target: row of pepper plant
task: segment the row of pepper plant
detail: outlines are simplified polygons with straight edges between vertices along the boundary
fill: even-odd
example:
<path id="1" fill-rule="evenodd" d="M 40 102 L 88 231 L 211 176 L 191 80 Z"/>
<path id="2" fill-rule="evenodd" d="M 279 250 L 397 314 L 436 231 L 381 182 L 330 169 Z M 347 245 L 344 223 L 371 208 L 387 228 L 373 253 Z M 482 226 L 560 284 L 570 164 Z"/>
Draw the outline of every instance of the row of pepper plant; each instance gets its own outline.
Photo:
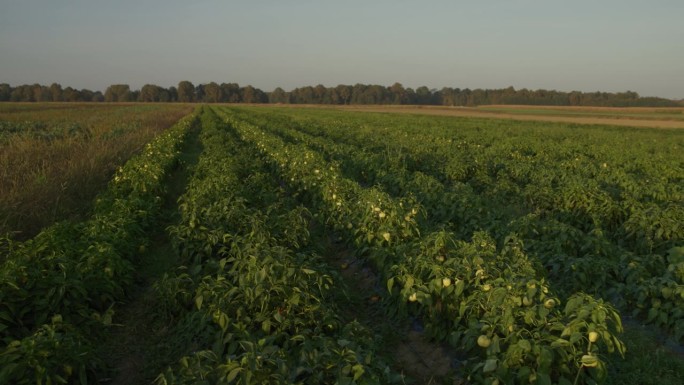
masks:
<path id="1" fill-rule="evenodd" d="M 196 120 L 196 116 L 191 114 L 157 136 L 137 155 L 133 157 L 117 170 L 107 189 L 97 197 L 91 219 L 79 223 L 61 222 L 47 228 L 34 238 L 22 243 L 6 241 L 1 248 L 0 288 L 0 384 L 27 384 L 92 383 L 107 369 L 106 359 L 99 354 L 98 346 L 106 331 L 111 326 L 116 303 L 124 298 L 133 281 L 135 267 L 142 250 L 148 241 L 147 232 L 157 222 L 165 193 L 165 178 L 174 167 L 179 158 L 181 146 Z"/>
<path id="2" fill-rule="evenodd" d="M 359 255 L 367 258 L 386 280 L 390 297 L 386 300 L 397 313 L 409 312 L 420 315 L 430 335 L 468 353 L 472 358 L 465 362 L 468 379 L 478 383 L 591 383 L 606 374 L 602 352 L 624 351 L 624 346 L 616 336 L 621 330 L 620 317 L 611 306 L 583 293 L 571 294 L 563 305 L 522 250 L 519 240 L 512 234 L 500 248 L 486 232 L 475 232 L 470 241 L 458 240 L 451 231 L 428 228 L 424 235 L 419 223 L 429 223 L 420 204 L 411 196 L 395 198 L 375 187 L 365 188 L 355 181 L 344 177 L 336 161 L 328 161 L 319 153 L 300 143 L 288 143 L 259 126 L 239 119 L 239 115 L 225 109 L 219 112 L 225 121 L 238 132 L 242 139 L 253 144 L 271 163 L 280 177 L 316 212 L 320 213 L 331 227 L 354 245 Z"/>
<path id="3" fill-rule="evenodd" d="M 641 131 L 627 133 L 645 141 L 627 152 L 614 153 L 584 137 L 587 133 L 603 141 L 616 139 L 597 129 L 575 133 L 560 130 L 545 139 L 548 130 L 517 127 L 513 133 L 506 127 L 488 127 L 490 134 L 481 130 L 429 128 L 407 126 L 415 120 L 389 122 L 397 126 L 394 130 L 383 129 L 390 119 L 385 117 L 377 122 L 364 115 L 354 117 L 314 113 L 314 118 L 281 114 L 279 132 L 290 140 L 302 141 L 339 162 L 346 175 L 354 176 L 364 183 L 377 184 L 393 195 L 413 194 L 421 201 L 433 222 L 453 221 L 451 227 L 462 239 L 483 228 L 491 233 L 500 245 L 510 233 L 516 233 L 524 243 L 526 253 L 538 260 L 561 296 L 580 290 L 611 299 L 614 304 L 672 333 L 676 341 L 684 339 L 684 251 L 682 247 L 684 214 L 681 163 L 676 162 L 677 155 L 666 148 L 659 162 L 648 162 L 654 141 Z M 598 158 L 607 162 L 586 167 L 587 160 Z M 665 133 L 669 140 L 675 139 L 673 149 L 677 147 L 677 134 Z"/>
<path id="4" fill-rule="evenodd" d="M 336 299 L 344 295 L 344 290 L 332 269 L 317 252 L 309 230 L 314 215 L 298 203 L 272 174 L 268 158 L 242 142 L 210 109 L 205 108 L 201 118 L 202 126 L 200 137 L 203 150 L 184 195 L 178 200 L 182 220 L 168 230 L 184 264 L 177 271 L 164 277 L 155 285 L 162 308 L 178 321 L 173 337 L 185 348 L 176 363 L 164 370 L 156 379 L 156 384 L 370 384 L 393 383 L 401 379 L 378 357 L 370 331 L 357 322 L 340 318 Z"/>

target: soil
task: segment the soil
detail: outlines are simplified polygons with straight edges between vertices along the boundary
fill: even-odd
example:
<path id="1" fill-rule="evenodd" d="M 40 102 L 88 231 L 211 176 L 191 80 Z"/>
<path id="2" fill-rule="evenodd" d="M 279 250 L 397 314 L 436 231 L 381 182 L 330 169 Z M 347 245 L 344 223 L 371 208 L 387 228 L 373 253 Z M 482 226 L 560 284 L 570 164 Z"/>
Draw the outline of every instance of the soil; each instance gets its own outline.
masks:
<path id="1" fill-rule="evenodd" d="M 394 370 L 407 376 L 409 384 L 448 384 L 458 385 L 463 383 L 462 379 L 455 375 L 456 364 L 455 354 L 445 345 L 429 340 L 416 320 L 412 326 L 409 322 L 400 323 L 386 319 L 382 306 L 382 299 L 387 293 L 377 274 L 361 260 L 357 258 L 343 245 L 330 241 L 327 247 L 328 261 L 337 267 L 347 289 L 350 293 L 350 304 L 343 309 L 345 317 L 350 320 L 355 319 L 375 331 L 378 338 L 382 339 L 387 348 L 383 353 L 391 359 Z"/>
<path id="2" fill-rule="evenodd" d="M 150 382 L 150 378 L 145 378 L 151 366 L 159 365 L 159 357 L 149 357 L 154 351 L 153 347 L 169 332 L 164 320 L 158 320 L 153 310 L 157 301 L 153 283 L 167 272 L 177 266 L 179 258 L 172 246 L 168 235 L 165 231 L 166 227 L 177 221 L 179 216 L 176 201 L 183 194 L 191 173 L 191 169 L 197 162 L 202 149 L 199 139 L 199 130 L 195 129 L 187 140 L 178 168 L 169 177 L 168 188 L 159 225 L 151 237 L 149 245 L 136 272 L 136 286 L 129 295 L 129 300 L 118 308 L 114 319 L 119 328 L 114 330 L 108 344 L 104 348 L 109 354 L 112 365 L 112 377 L 99 381 L 112 385 L 142 385 Z M 153 368 L 152 372 L 159 372 L 160 368 Z"/>

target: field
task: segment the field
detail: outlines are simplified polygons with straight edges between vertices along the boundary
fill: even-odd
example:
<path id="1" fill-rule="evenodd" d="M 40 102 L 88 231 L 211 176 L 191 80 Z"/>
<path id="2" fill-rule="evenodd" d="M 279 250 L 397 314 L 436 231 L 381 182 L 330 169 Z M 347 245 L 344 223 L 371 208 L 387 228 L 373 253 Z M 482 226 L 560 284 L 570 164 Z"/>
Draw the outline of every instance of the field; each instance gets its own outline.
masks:
<path id="1" fill-rule="evenodd" d="M 442 116 L 488 118 L 508 119 L 526 121 L 565 122 L 563 123 L 579 124 L 614 125 L 619 126 L 672 129 L 677 128 L 684 128 L 684 108 L 651 108 L 573 107 L 531 106 L 516 106 L 510 105 L 469 107 L 410 106 L 343 106 L 338 109 L 355 111 L 405 113 Z"/>
<path id="2" fill-rule="evenodd" d="M 129 105 L 56 103 L 52 104 L 0 104 L 0 236 L 10 233 L 14 238 L 26 239 L 36 234 L 44 227 L 58 220 L 81 217 L 86 214 L 96 193 L 103 189 L 117 167 L 121 165 L 155 135 L 164 130 L 193 108 L 186 105 Z"/>
<path id="3" fill-rule="evenodd" d="M 87 219 L 55 223 L 27 242 L 7 241 L 0 246 L 0 339 L 0 383 L 238 384 L 436 384 L 681 384 L 684 377 L 684 131 L 561 122 L 502 119 L 494 109 L 485 117 L 443 116 L 440 109 L 366 108 L 361 111 L 314 108 L 203 106 L 157 136 L 115 172 L 107 188 L 97 196 Z M 582 118 L 649 122 L 675 115 L 658 111 L 576 111 Z M 543 115 L 547 109 L 521 110 L 520 115 Z"/>

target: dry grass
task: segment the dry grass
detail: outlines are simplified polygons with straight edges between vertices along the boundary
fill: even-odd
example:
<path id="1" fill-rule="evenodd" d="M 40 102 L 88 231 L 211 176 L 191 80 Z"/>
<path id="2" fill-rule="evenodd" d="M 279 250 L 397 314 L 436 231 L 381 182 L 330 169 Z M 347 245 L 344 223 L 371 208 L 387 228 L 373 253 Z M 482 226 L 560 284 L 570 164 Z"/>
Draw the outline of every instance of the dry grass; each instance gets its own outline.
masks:
<path id="1" fill-rule="evenodd" d="M 80 217 L 88 212 L 95 195 L 105 187 L 115 169 L 124 162 L 157 134 L 170 126 L 193 109 L 191 105 L 167 104 L 163 105 L 79 104 L 44 103 L 40 104 L 0 104 L 0 122 L 6 130 L 0 132 L 0 235 L 10 233 L 13 238 L 25 239 L 34 235 L 46 226 L 63 219 Z M 20 131 L 12 132 L 11 127 L 19 127 Z"/>

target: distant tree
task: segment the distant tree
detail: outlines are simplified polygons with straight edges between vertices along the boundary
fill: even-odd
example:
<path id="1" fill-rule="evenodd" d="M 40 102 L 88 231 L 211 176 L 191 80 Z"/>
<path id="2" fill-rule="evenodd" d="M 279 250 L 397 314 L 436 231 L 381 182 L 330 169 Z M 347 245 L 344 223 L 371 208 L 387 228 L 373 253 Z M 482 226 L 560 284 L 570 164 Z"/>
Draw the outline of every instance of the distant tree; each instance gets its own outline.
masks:
<path id="1" fill-rule="evenodd" d="M 170 93 L 168 89 L 161 87 L 159 87 L 159 102 L 165 103 L 170 102 L 172 101 Z"/>
<path id="2" fill-rule="evenodd" d="M 458 104 L 457 99 L 457 94 L 453 88 L 449 87 L 443 87 L 437 94 L 439 97 L 435 98 L 433 93 L 432 99 L 434 104 L 438 104 L 446 106 L 454 106 Z"/>
<path id="3" fill-rule="evenodd" d="M 349 102 L 349 104 L 365 104 L 364 96 L 365 90 L 369 87 L 363 84 L 357 83 L 352 87 Z"/>
<path id="4" fill-rule="evenodd" d="M 458 88 L 454 88 L 456 89 L 453 89 L 454 99 L 454 105 L 461 106 L 465 106 L 467 103 L 467 94 L 471 91 L 467 88 L 464 90 Z"/>
<path id="5" fill-rule="evenodd" d="M 50 87 L 50 92 L 52 97 L 52 101 L 57 102 L 63 101 L 63 98 L 62 93 L 63 93 L 61 84 L 56 83 L 52 83 Z"/>
<path id="6" fill-rule="evenodd" d="M 74 102 L 79 101 L 80 97 L 80 92 L 79 92 L 71 87 L 67 87 L 63 90 L 62 97 L 63 97 L 63 101 L 68 102 Z"/>
<path id="7" fill-rule="evenodd" d="M 31 86 L 27 85 L 22 85 L 14 88 L 11 93 L 10 97 L 10 101 L 17 102 L 31 102 L 35 101 L 33 91 Z"/>
<path id="8" fill-rule="evenodd" d="M 266 93 L 262 90 L 258 88 L 255 88 L 256 103 L 268 103 L 268 98 Z"/>
<path id="9" fill-rule="evenodd" d="M 194 101 L 201 102 L 205 101 L 204 100 L 205 94 L 205 86 L 204 84 L 200 84 L 195 87 L 195 94 Z"/>
<path id="10" fill-rule="evenodd" d="M 329 100 L 330 104 L 338 105 L 342 104 L 341 97 L 339 94 L 337 87 L 329 87 L 327 91 L 328 94 L 327 97 Z"/>
<path id="11" fill-rule="evenodd" d="M 416 101 L 416 96 L 415 92 L 412 88 L 408 87 L 406 88 L 407 104 L 408 104 L 414 105 L 412 104 L 417 104 Z"/>
<path id="12" fill-rule="evenodd" d="M 141 89 L 139 94 L 138 101 L 145 102 L 160 102 L 161 100 L 162 88 L 156 85 L 150 84 L 145 84 Z"/>
<path id="13" fill-rule="evenodd" d="M 178 92 L 176 87 L 172 86 L 167 89 L 168 99 L 169 102 L 177 102 L 178 100 Z"/>
<path id="14" fill-rule="evenodd" d="M 184 103 L 195 102 L 195 87 L 191 82 L 187 81 L 181 81 L 178 85 L 177 91 L 178 97 L 177 95 L 177 100 Z"/>
<path id="15" fill-rule="evenodd" d="M 221 101 L 232 103 L 238 103 L 241 101 L 240 88 L 239 84 L 235 83 L 223 83 L 220 85 L 222 92 L 223 100 Z"/>
<path id="16" fill-rule="evenodd" d="M 269 103 L 277 103 L 284 104 L 289 102 L 287 93 L 282 89 L 282 88 L 278 87 L 268 95 L 269 99 Z"/>
<path id="17" fill-rule="evenodd" d="M 204 86 L 204 102 L 209 103 L 218 103 L 222 101 L 222 90 L 220 86 L 215 82 L 211 82 Z"/>
<path id="18" fill-rule="evenodd" d="M 91 100 L 93 102 L 104 102 L 104 96 L 101 91 L 94 91 Z"/>
<path id="19" fill-rule="evenodd" d="M 14 102 L 21 102 L 23 97 L 23 92 L 20 88 L 20 86 L 15 87 L 11 88 L 9 101 Z"/>
<path id="20" fill-rule="evenodd" d="M 79 93 L 79 97 L 81 101 L 86 102 L 92 102 L 94 97 L 95 97 L 95 93 L 93 91 L 85 89 L 80 90 Z"/>
<path id="21" fill-rule="evenodd" d="M 579 106 L 581 103 L 582 97 L 582 93 L 577 91 L 573 91 L 569 93 L 569 98 L 568 96 L 570 106 Z"/>
<path id="22" fill-rule="evenodd" d="M 408 100 L 408 96 L 405 89 L 401 83 L 396 82 L 391 86 L 390 86 L 388 90 L 391 94 L 391 98 L 390 103 L 395 104 L 407 104 Z"/>
<path id="23" fill-rule="evenodd" d="M 314 91 L 313 87 L 309 86 L 304 86 L 306 87 L 297 88 L 293 90 L 290 94 L 291 98 L 291 102 L 297 104 L 310 104 L 314 102 Z"/>
<path id="24" fill-rule="evenodd" d="M 128 84 L 113 84 L 108 87 L 104 93 L 104 97 L 106 102 L 127 102 L 132 101 L 137 99 L 137 95 L 131 91 Z"/>
<path id="25" fill-rule="evenodd" d="M 370 85 L 364 93 L 363 104 L 387 104 L 390 102 L 389 93 L 386 87 L 378 85 Z"/>
<path id="26" fill-rule="evenodd" d="M 320 84 L 317 84 L 313 89 L 312 102 L 318 104 L 329 104 L 331 103 L 329 94 L 326 87 Z"/>
<path id="27" fill-rule="evenodd" d="M 34 84 L 33 88 L 35 97 L 34 97 L 36 101 L 41 102 L 47 102 L 52 101 L 52 95 L 49 87 L 42 85 L 38 84 Z"/>
<path id="28" fill-rule="evenodd" d="M 53 83 L 48 87 L 40 84 L 22 85 L 14 87 L 6 83 L 0 84 L 0 101 L 28 102 L 41 101 L 95 101 L 128 102 L 132 101 L 151 102 L 199 101 L 203 102 L 290 103 L 351 104 L 421 104 L 471 106 L 491 104 L 513 104 L 571 106 L 603 106 L 628 107 L 632 106 L 675 107 L 680 106 L 684 102 L 654 97 L 641 97 L 637 92 L 629 91 L 615 93 L 599 92 L 565 92 L 541 89 L 533 90 L 524 89 L 517 90 L 511 86 L 503 89 L 464 89 L 445 87 L 438 91 L 424 86 L 418 87 L 415 91 L 410 88 L 404 88 L 399 82 L 389 86 L 357 84 L 353 86 L 341 84 L 335 87 L 326 88 L 322 85 L 300 87 L 288 92 L 279 87 L 268 94 L 253 86 L 241 87 L 236 83 L 223 83 L 219 85 L 213 82 L 196 86 L 187 81 L 181 81 L 178 88 L 172 87 L 168 89 L 147 83 L 141 90 L 131 90 L 129 86 L 124 84 L 117 84 L 109 86 L 104 94 L 84 89 L 79 91 L 70 87 L 63 89 L 59 83 Z"/>
<path id="29" fill-rule="evenodd" d="M 262 91 L 250 85 L 247 86 L 240 89 L 241 98 L 242 102 L 247 103 L 264 103 L 268 102 L 266 94 Z"/>
<path id="30" fill-rule="evenodd" d="M 421 86 L 416 89 L 416 104 L 423 105 L 433 104 L 433 96 L 429 89 L 425 86 Z"/>
<path id="31" fill-rule="evenodd" d="M 477 89 L 470 91 L 467 95 L 466 101 L 465 105 L 470 106 L 476 106 L 485 104 L 489 104 L 488 96 L 485 90 L 481 89 Z"/>
<path id="32" fill-rule="evenodd" d="M 345 105 L 350 103 L 352 95 L 352 87 L 348 85 L 343 85 L 339 85 L 335 87 L 335 92 L 337 96 L 337 100 L 340 102 L 336 104 L 343 104 Z"/>
<path id="33" fill-rule="evenodd" d="M 12 93 L 12 89 L 10 85 L 6 83 L 2 83 L 1 85 L 0 83 L 0 102 L 5 101 L 10 101 L 11 93 Z"/>

